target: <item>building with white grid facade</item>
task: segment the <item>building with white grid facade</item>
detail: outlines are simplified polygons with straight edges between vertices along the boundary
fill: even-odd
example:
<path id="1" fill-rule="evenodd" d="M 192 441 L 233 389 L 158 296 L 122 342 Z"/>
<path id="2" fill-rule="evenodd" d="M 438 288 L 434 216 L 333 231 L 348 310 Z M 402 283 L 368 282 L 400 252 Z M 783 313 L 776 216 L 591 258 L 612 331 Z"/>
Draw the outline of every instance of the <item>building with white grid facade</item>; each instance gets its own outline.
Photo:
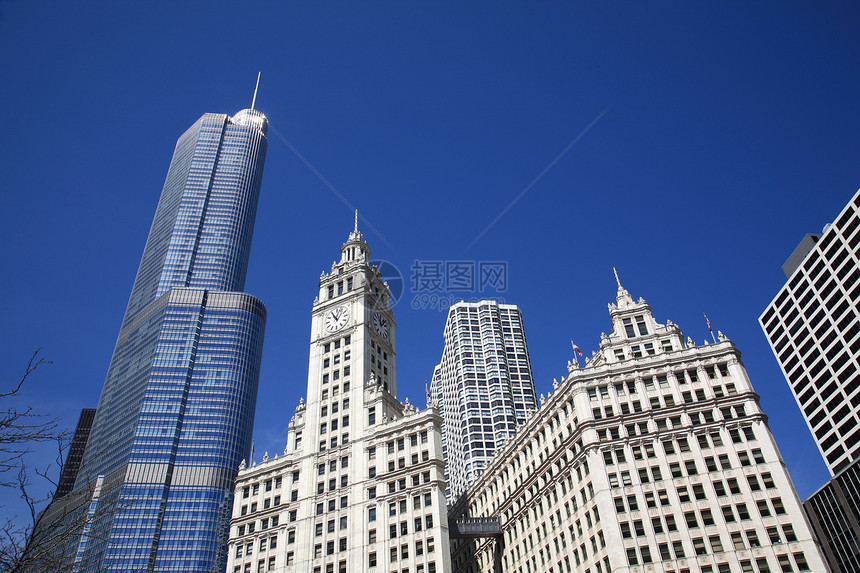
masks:
<path id="1" fill-rule="evenodd" d="M 341 249 L 341 260 L 320 277 L 320 291 L 312 310 L 307 402 L 301 401 L 289 424 L 285 453 L 241 468 L 236 482 L 228 551 L 228 573 L 259 573 L 265 571 L 308 573 L 342 573 L 358 571 L 385 573 L 449 573 L 450 563 L 441 436 L 441 418 L 433 406 L 422 412 L 396 398 L 394 319 L 389 303 L 389 292 L 377 268 L 368 263 L 370 251 L 358 229 L 357 225 Z"/>
<path id="2" fill-rule="evenodd" d="M 619 283 L 616 303 L 609 305 L 612 333 L 601 337 L 599 348 L 581 368 L 577 362 L 568 363 L 568 373 L 537 411 L 497 455 L 449 512 L 449 521 L 469 525 L 471 519 L 497 517 L 500 530 L 498 536 L 452 539 L 452 567 L 457 572 L 590 573 L 765 573 L 781 571 L 830 571 L 821 555 L 735 345 L 720 333 L 718 341 L 700 346 L 683 337 L 678 325 L 657 323 L 644 299 L 634 300 Z"/>
<path id="3" fill-rule="evenodd" d="M 807 235 L 783 267 L 788 280 L 761 316 L 759 320 L 783 372 L 832 475 L 839 473 L 860 456 L 860 324 L 860 190 L 831 224 L 827 226 L 821 235 Z"/>
<path id="4" fill-rule="evenodd" d="M 460 302 L 450 307 L 444 331 L 444 348 L 440 363 L 434 370 L 431 386 L 431 397 L 438 403 L 443 420 L 442 437 L 449 501 L 454 501 L 480 473 L 482 469 L 516 432 L 537 407 L 533 378 L 521 313 L 517 306 L 486 300 L 475 303 Z"/>

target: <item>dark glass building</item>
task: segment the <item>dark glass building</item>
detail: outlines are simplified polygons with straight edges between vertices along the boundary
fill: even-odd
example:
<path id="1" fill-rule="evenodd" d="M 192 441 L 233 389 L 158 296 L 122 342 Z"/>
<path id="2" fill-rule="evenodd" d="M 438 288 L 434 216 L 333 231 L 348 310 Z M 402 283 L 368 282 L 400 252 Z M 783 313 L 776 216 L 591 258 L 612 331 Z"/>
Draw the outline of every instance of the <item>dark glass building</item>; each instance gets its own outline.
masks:
<path id="1" fill-rule="evenodd" d="M 92 408 L 87 408 L 82 410 L 74 433 L 71 441 L 69 445 L 69 449 L 58 482 L 58 486 L 54 496 L 55 499 L 65 496 L 72 491 L 80 466 L 94 419 L 96 410 Z"/>
<path id="2" fill-rule="evenodd" d="M 258 111 L 244 110 L 235 115 L 205 114 L 178 140 L 126 310 L 77 479 L 71 493 L 53 504 L 39 522 L 54 533 L 65 529 L 69 533 L 51 543 L 62 549 L 62 571 L 223 571 L 235 475 L 250 448 L 266 314 L 263 303 L 243 291 L 266 149 L 267 119 Z"/>
<path id="3" fill-rule="evenodd" d="M 832 570 L 844 573 L 853 573 L 860 572 L 860 460 L 853 463 L 804 501 L 803 505 Z"/>

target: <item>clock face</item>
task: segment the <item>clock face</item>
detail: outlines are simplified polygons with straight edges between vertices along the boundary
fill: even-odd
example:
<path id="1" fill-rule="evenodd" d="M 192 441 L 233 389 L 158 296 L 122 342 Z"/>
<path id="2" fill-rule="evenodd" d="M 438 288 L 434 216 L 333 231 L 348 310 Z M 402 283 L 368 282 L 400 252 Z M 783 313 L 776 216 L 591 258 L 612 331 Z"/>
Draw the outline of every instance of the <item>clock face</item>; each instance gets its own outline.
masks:
<path id="1" fill-rule="evenodd" d="M 377 311 L 373 316 L 372 323 L 375 330 L 382 338 L 387 339 L 389 334 L 389 328 L 387 319 Z"/>
<path id="2" fill-rule="evenodd" d="M 324 323 L 325 329 L 329 332 L 334 332 L 341 329 L 347 324 L 349 317 L 349 310 L 344 305 L 331 310 L 326 314 Z"/>

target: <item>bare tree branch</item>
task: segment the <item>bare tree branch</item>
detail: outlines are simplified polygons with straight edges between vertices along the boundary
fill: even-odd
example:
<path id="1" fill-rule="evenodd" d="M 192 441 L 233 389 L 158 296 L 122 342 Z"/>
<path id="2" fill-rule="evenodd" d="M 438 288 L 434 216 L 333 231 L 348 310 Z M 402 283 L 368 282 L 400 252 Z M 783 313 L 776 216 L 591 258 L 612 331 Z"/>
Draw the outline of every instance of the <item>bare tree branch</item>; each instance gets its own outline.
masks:
<path id="1" fill-rule="evenodd" d="M 17 386 L 13 389 L 5 393 L 0 393 L 0 398 L 15 395 L 18 393 L 26 380 L 40 365 L 53 363 L 52 361 L 43 359 L 38 356 L 41 348 L 37 348 L 31 357 L 23 375 Z"/>
<path id="2" fill-rule="evenodd" d="M 31 452 L 31 444 L 49 441 L 59 438 L 66 439 L 66 434 L 59 429 L 59 420 L 36 413 L 32 407 L 19 408 L 15 406 L 9 406 L 0 411 L 0 476 L 18 468 L 23 457 Z M 52 362 L 38 356 L 41 349 L 36 349 L 30 359 L 22 377 L 15 387 L 8 391 L 0 393 L 0 399 L 11 399 L 18 396 L 26 380 L 38 367 Z M 0 486 L 17 488 L 19 484 L 15 478 L 2 478 L 0 482 Z"/>
<path id="3" fill-rule="evenodd" d="M 12 389 L 0 393 L 0 400 L 5 402 L 0 409 L 0 486 L 16 492 L 22 509 L 26 508 L 26 516 L 8 518 L 0 527 L 0 571 L 18 572 L 30 569 L 41 570 L 60 570 L 57 549 L 63 546 L 78 529 L 74 520 L 75 515 L 86 514 L 80 510 L 88 501 L 85 492 L 75 498 L 48 519 L 42 519 L 46 514 L 45 509 L 57 488 L 57 480 L 63 464 L 64 454 L 69 444 L 69 434 L 61 428 L 58 419 L 37 413 L 31 406 L 16 406 L 16 400 L 29 377 L 41 366 L 53 363 L 39 356 L 38 348 L 31 357 L 20 381 Z M 43 466 L 29 462 L 32 444 L 56 441 L 57 453 L 54 461 Z"/>

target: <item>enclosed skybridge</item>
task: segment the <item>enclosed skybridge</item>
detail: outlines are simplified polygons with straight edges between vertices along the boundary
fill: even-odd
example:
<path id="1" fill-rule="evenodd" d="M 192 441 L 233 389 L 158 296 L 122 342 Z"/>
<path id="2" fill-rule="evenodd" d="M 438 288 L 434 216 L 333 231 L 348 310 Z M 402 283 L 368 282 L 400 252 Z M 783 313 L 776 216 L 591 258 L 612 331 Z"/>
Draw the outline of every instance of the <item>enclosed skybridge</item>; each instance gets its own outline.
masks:
<path id="1" fill-rule="evenodd" d="M 449 522 L 449 537 L 462 539 L 469 538 L 498 537 L 502 536 L 502 529 L 499 517 L 482 517 L 480 518 L 458 518 Z"/>

